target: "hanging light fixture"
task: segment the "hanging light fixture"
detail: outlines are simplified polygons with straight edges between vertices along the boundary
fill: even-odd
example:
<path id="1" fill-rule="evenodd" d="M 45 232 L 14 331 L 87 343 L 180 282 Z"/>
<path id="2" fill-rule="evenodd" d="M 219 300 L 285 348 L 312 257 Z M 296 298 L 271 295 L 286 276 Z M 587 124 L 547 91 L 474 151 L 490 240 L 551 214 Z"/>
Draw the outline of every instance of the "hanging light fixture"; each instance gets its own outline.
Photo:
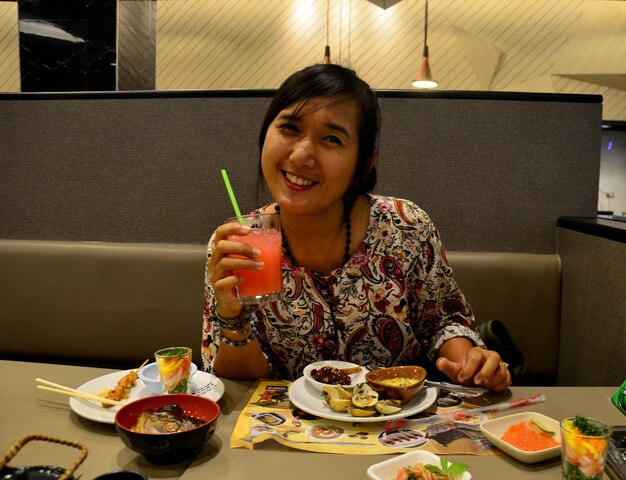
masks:
<path id="1" fill-rule="evenodd" d="M 417 88 L 435 88 L 438 84 L 429 63 L 429 53 L 427 37 L 428 29 L 428 0 L 425 0 L 425 11 L 424 34 L 424 44 L 423 57 L 417 71 L 415 79 L 412 83 L 413 86 Z"/>
<path id="2" fill-rule="evenodd" d="M 324 51 L 324 56 L 322 62 L 322 64 L 331 64 L 330 50 L 329 41 L 329 10 L 330 0 L 327 0 L 326 24 L 326 45 Z"/>

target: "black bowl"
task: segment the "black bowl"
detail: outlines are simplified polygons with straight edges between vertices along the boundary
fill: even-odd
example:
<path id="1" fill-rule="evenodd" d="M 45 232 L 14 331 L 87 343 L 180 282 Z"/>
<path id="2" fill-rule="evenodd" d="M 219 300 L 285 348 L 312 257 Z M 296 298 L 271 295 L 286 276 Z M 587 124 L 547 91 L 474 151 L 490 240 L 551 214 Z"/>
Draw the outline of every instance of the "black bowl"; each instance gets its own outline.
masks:
<path id="1" fill-rule="evenodd" d="M 152 463 L 162 464 L 179 462 L 196 453 L 212 436 L 215 430 L 220 412 L 220 407 L 216 402 L 203 397 L 186 394 L 169 394 L 142 398 L 123 406 L 117 413 L 115 417 L 115 424 L 118 432 L 126 446 L 143 455 Z M 196 428 L 180 432 L 152 434 L 135 432 L 131 430 L 140 414 L 149 409 L 155 410 L 168 404 L 179 404 L 186 414 L 205 422 Z"/>
<path id="2" fill-rule="evenodd" d="M 92 480 L 148 480 L 148 477 L 144 474 L 140 472 L 127 470 L 120 470 L 116 471 L 110 472 L 97 476 Z"/>

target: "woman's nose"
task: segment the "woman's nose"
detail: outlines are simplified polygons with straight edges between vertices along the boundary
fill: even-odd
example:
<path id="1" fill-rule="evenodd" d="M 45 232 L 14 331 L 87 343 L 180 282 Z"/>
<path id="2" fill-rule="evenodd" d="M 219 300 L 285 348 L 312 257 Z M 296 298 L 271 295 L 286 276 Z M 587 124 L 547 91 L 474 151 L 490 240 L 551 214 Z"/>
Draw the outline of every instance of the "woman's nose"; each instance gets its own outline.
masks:
<path id="1" fill-rule="evenodd" d="M 295 144 L 290 156 L 291 160 L 303 166 L 312 166 L 315 161 L 315 147 L 312 141 L 308 138 L 304 138 L 299 141 Z"/>

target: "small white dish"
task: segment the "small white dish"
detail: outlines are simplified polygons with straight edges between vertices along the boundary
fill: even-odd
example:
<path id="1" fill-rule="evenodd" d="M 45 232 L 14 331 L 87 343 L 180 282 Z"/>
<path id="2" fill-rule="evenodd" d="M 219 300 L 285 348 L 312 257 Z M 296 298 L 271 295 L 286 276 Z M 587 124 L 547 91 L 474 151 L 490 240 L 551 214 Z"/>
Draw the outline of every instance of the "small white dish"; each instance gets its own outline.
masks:
<path id="1" fill-rule="evenodd" d="M 105 408 L 98 402 L 80 398 L 71 397 L 69 401 L 70 408 L 79 416 L 93 421 L 110 424 L 115 424 L 115 414 L 122 407 L 116 406 Z M 191 380 L 191 394 L 205 397 L 218 402 L 225 392 L 225 385 L 219 378 L 206 372 L 198 371 Z M 132 370 L 125 370 L 111 373 L 98 377 L 79 386 L 77 390 L 87 393 L 98 394 L 115 386 L 118 381 Z M 127 401 L 129 402 L 155 394 L 139 379 L 131 389 Z"/>
<path id="2" fill-rule="evenodd" d="M 523 412 L 486 421 L 480 425 L 481 431 L 490 442 L 503 451 L 516 459 L 525 463 L 535 463 L 556 457 L 561 454 L 561 448 L 560 423 L 556 420 L 539 413 L 533 412 Z M 508 443 L 501 438 L 508 427 L 523 421 L 529 421 L 533 418 L 542 425 L 544 425 L 555 432 L 553 438 L 560 443 L 559 445 L 536 451 L 528 451 L 522 450 Z"/>
<path id="3" fill-rule="evenodd" d="M 158 369 L 156 362 L 153 362 L 146 365 L 138 371 L 138 378 L 141 379 L 145 386 L 149 388 L 154 394 L 162 394 L 163 390 Z M 193 378 L 198 369 L 196 364 L 191 363 L 190 370 L 190 378 Z"/>
<path id="4" fill-rule="evenodd" d="M 312 363 L 306 366 L 303 371 L 304 378 L 315 388 L 321 392 L 327 384 L 315 380 L 312 376 L 312 371 L 320 368 L 326 366 L 342 369 L 358 367 L 360 366 L 351 362 L 327 360 Z M 364 367 L 360 367 L 362 369 L 358 372 L 350 375 L 351 382 L 347 387 L 353 387 L 360 383 L 366 383 L 365 376 L 368 370 Z"/>
<path id="5" fill-rule="evenodd" d="M 388 480 L 396 478 L 396 474 L 400 468 L 410 466 L 419 463 L 441 466 L 441 458 L 430 452 L 422 450 L 416 450 L 395 457 L 373 465 L 368 468 L 367 473 L 368 477 L 373 480 Z M 467 471 L 456 478 L 459 480 L 470 480 L 472 475 Z"/>

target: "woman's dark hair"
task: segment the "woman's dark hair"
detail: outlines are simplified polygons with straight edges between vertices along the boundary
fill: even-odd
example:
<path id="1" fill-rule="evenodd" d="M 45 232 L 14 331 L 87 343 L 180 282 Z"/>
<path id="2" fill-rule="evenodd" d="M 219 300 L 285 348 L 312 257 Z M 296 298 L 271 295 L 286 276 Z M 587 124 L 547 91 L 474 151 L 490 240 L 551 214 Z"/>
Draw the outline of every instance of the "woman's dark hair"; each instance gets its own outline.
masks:
<path id="1" fill-rule="evenodd" d="M 360 79 L 353 70 L 334 64 L 317 64 L 305 68 L 293 74 L 284 81 L 277 91 L 266 113 L 259 136 L 259 150 L 261 154 L 269 126 L 282 110 L 292 105 L 297 105 L 298 110 L 312 99 L 322 97 L 326 98 L 333 97 L 340 101 L 354 102 L 359 109 L 360 115 L 358 130 L 358 156 L 354 183 L 347 195 L 349 204 L 358 194 L 372 192 L 377 180 L 376 166 L 369 167 L 370 157 L 376 152 L 378 144 L 378 133 L 380 125 L 380 111 L 376 96 L 367 83 Z"/>

